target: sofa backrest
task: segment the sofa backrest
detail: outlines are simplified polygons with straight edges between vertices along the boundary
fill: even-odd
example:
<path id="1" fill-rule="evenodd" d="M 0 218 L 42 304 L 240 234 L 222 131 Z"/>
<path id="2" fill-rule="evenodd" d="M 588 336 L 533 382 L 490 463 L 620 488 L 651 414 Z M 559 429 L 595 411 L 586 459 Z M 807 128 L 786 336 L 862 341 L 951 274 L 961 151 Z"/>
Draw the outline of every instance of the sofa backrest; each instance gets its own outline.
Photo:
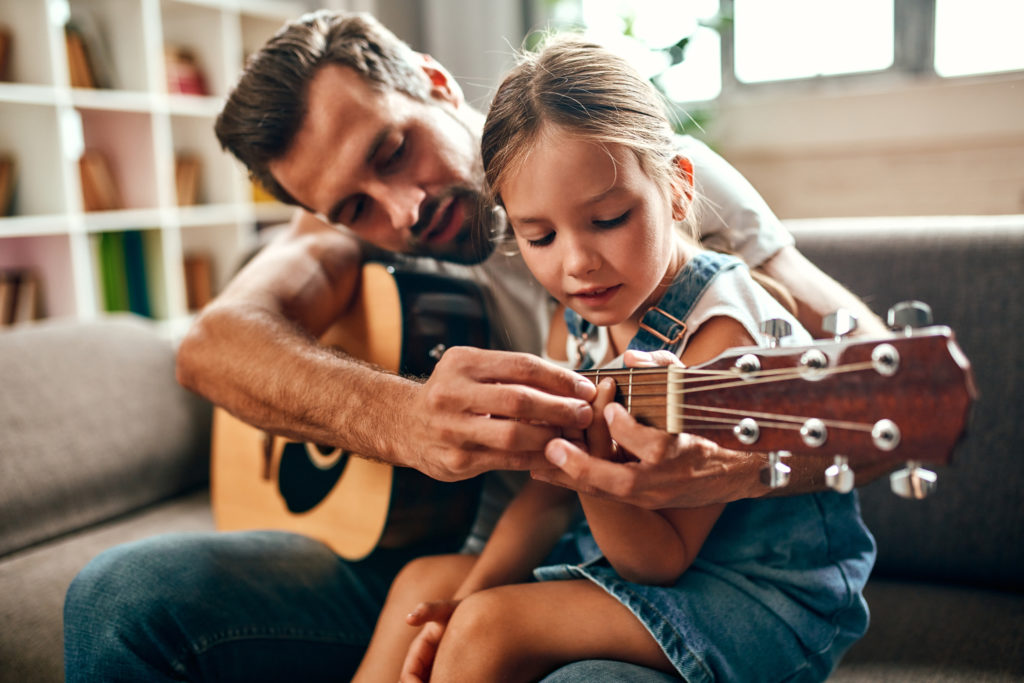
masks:
<path id="1" fill-rule="evenodd" d="M 65 533 L 121 515 L 198 486 L 207 480 L 211 407 L 175 382 L 175 346 L 149 321 L 125 314 L 88 322 L 54 320 L 0 331 L 0 556 Z"/>
<path id="2" fill-rule="evenodd" d="M 939 475 L 937 492 L 923 501 L 906 501 L 890 493 L 887 477 L 861 488 L 863 516 L 880 544 L 876 574 L 911 577 L 1024 589 L 1024 371 L 1024 342 L 1016 336 L 1024 331 L 1024 216 L 933 219 L 880 219 L 788 222 L 800 250 L 812 261 L 864 299 L 883 318 L 889 306 L 902 300 L 919 299 L 932 306 L 935 323 L 950 326 L 973 367 L 980 398 L 975 404 L 965 441 L 958 446 L 951 466 L 936 469 Z"/>

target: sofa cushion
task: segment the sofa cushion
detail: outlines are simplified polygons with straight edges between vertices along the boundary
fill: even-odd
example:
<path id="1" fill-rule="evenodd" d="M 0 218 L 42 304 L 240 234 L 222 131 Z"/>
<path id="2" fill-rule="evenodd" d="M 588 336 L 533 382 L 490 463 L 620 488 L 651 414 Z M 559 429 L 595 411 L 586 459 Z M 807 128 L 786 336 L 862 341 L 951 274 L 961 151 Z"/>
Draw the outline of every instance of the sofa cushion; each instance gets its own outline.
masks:
<path id="1" fill-rule="evenodd" d="M 15 328 L 0 334 L 0 507 L 0 556 L 62 534 L 120 515 L 195 487 L 207 481 L 211 407 L 180 387 L 175 380 L 175 346 L 149 321 L 126 314 L 83 323 L 57 320 Z"/>
<path id="2" fill-rule="evenodd" d="M 63 602 L 68 587 L 75 575 L 94 557 L 109 547 L 163 533 L 210 531 L 213 527 L 208 491 L 198 491 L 74 534 L 0 558 L 0 624 L 4 625 L 0 645 L 0 681 L 43 683 L 58 683 L 64 680 L 63 661 Z"/>
<path id="3" fill-rule="evenodd" d="M 936 323 L 950 326 L 972 364 L 980 396 L 973 409 L 966 439 L 957 448 L 951 466 L 938 468 L 938 489 L 924 501 L 907 501 L 892 495 L 884 479 L 861 489 L 864 519 L 876 536 L 880 548 L 875 575 L 967 582 L 979 585 L 1024 588 L 1024 546 L 1019 537 L 1024 525 L 1024 498 L 1016 483 L 1024 481 L 1024 421 L 1020 418 L 1024 397 L 1024 344 L 1016 337 L 1024 328 L 1024 216 L 902 219 L 882 219 L 788 222 L 802 253 L 853 291 L 884 317 L 887 308 L 903 299 L 919 299 L 931 305 Z"/>
<path id="4" fill-rule="evenodd" d="M 876 579 L 870 581 L 864 593 L 872 611 L 868 633 L 849 650 L 837 671 L 829 680 L 834 683 L 950 683 L 964 681 L 1010 682 L 1024 680 L 1024 595 L 965 587 L 917 582 Z"/>

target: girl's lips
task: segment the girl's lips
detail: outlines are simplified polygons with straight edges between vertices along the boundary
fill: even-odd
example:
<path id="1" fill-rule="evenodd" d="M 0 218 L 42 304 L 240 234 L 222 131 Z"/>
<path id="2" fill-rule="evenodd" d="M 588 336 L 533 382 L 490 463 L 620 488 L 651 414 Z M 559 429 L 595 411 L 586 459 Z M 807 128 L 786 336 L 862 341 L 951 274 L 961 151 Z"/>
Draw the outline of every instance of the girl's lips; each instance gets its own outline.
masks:
<path id="1" fill-rule="evenodd" d="M 606 288 L 596 288 L 577 292 L 569 295 L 570 297 L 590 306 L 597 306 L 606 303 L 621 289 L 621 285 L 616 285 Z"/>

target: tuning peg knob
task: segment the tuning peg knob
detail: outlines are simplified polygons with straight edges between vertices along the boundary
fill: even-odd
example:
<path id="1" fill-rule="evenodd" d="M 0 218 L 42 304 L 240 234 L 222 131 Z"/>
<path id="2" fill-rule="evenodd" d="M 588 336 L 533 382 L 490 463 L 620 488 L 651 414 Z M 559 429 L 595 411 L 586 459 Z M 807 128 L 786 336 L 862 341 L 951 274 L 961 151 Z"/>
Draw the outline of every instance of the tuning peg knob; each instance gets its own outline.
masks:
<path id="1" fill-rule="evenodd" d="M 780 340 L 791 335 L 792 331 L 792 327 L 790 323 L 783 319 L 775 318 L 761 322 L 760 328 L 762 333 L 766 338 L 769 347 L 772 348 L 778 346 Z"/>
<path id="2" fill-rule="evenodd" d="M 853 489 L 855 477 L 853 471 L 848 464 L 848 457 L 841 455 L 835 455 L 834 464 L 825 469 L 825 482 L 828 487 L 840 493 L 848 493 Z"/>
<path id="3" fill-rule="evenodd" d="M 772 451 L 768 453 L 768 465 L 761 470 L 760 475 L 762 483 L 773 489 L 777 489 L 785 486 L 789 483 L 791 470 L 789 466 L 782 462 L 782 458 L 790 456 L 790 452 L 786 451 Z"/>
<path id="4" fill-rule="evenodd" d="M 837 341 L 856 330 L 858 326 L 858 320 L 851 312 L 845 309 L 840 309 L 825 316 L 822 322 L 823 329 L 832 334 Z"/>
<path id="5" fill-rule="evenodd" d="M 892 473 L 889 478 L 892 491 L 903 498 L 919 500 L 925 498 L 935 490 L 937 479 L 936 473 L 922 467 L 917 463 L 913 461 L 907 463 L 907 467 Z"/>
<path id="6" fill-rule="evenodd" d="M 898 303 L 889 309 L 887 320 L 889 327 L 897 331 L 901 330 L 909 334 L 913 329 L 923 327 L 931 324 L 933 319 L 930 305 L 920 301 L 912 300 Z"/>

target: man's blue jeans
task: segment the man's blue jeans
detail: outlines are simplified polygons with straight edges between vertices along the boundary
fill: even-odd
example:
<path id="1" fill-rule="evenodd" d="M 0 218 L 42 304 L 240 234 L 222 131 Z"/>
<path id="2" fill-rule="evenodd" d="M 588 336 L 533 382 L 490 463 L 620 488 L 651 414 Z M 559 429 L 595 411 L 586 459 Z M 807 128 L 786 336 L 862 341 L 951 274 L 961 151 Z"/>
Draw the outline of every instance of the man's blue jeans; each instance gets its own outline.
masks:
<path id="1" fill-rule="evenodd" d="M 105 681 L 343 681 L 351 677 L 363 654 L 392 579 L 408 560 L 426 550 L 378 551 L 365 562 L 346 563 L 321 543 L 297 535 L 278 532 L 246 532 L 227 534 L 180 534 L 160 536 L 110 549 L 97 557 L 79 573 L 68 590 L 64 614 L 66 682 Z M 573 681 L 666 681 L 674 679 L 652 670 L 611 662 L 583 662 L 563 668 L 546 679 L 547 683 L 569 683 Z"/>

